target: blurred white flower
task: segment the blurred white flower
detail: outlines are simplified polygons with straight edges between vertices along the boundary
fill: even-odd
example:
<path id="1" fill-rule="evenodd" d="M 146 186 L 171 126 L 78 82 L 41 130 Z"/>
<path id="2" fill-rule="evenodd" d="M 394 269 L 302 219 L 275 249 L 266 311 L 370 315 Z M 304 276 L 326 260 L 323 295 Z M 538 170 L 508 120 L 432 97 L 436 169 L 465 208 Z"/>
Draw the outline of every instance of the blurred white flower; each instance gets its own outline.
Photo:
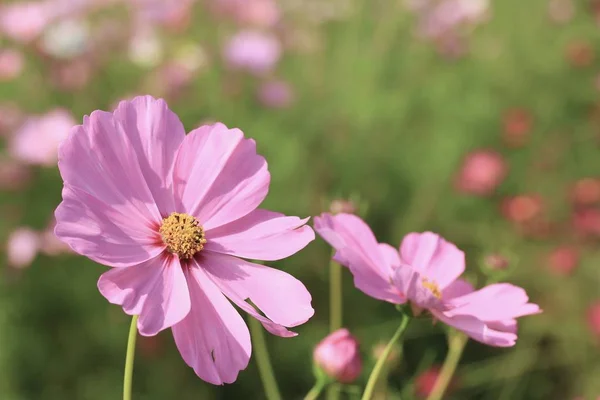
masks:
<path id="1" fill-rule="evenodd" d="M 7 256 L 9 265 L 15 268 L 24 268 L 29 266 L 33 261 L 38 253 L 40 242 L 38 233 L 28 228 L 18 228 L 10 234 L 6 244 Z"/>
<path id="2" fill-rule="evenodd" d="M 143 29 L 137 31 L 131 39 L 129 46 L 129 59 L 135 64 L 142 67 L 149 68 L 155 67 L 163 60 L 164 54 L 163 45 L 159 37 L 153 29 Z"/>
<path id="3" fill-rule="evenodd" d="M 90 33 L 88 24 L 84 20 L 78 19 L 68 19 L 59 21 L 49 26 L 42 36 L 40 45 L 43 52 L 51 56 L 57 58 L 68 59 L 76 57 L 84 53 L 88 50 L 90 41 Z"/>

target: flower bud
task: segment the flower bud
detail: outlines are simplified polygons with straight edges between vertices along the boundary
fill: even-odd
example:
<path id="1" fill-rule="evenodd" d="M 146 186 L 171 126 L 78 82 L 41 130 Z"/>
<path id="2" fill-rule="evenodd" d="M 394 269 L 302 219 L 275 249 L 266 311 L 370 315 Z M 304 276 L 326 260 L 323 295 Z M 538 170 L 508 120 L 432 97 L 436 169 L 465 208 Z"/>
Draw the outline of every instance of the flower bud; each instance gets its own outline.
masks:
<path id="1" fill-rule="evenodd" d="M 506 162 L 500 154 L 492 150 L 479 150 L 471 153 L 466 156 L 456 178 L 455 185 L 458 191 L 469 194 L 480 196 L 485 196 L 491 194 L 504 179 L 507 173 L 508 167 Z"/>
<path id="2" fill-rule="evenodd" d="M 351 335 L 347 329 L 343 328 L 330 334 L 318 344 L 314 351 L 313 356 L 314 363 L 324 372 L 330 377 L 342 383 L 351 383 L 359 377 L 362 369 L 362 362 L 359 351 L 359 344 L 355 337 Z"/>

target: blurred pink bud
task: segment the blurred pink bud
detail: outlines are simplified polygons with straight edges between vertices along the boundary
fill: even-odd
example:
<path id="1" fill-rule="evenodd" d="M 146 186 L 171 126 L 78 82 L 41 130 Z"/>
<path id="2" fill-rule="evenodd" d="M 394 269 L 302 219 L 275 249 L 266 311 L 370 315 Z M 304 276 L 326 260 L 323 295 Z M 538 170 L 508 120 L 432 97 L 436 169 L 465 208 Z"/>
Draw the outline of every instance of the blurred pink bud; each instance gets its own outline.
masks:
<path id="1" fill-rule="evenodd" d="M 554 22 L 561 24 L 567 23 L 573 18 L 575 10 L 572 0 L 550 0 L 548 4 L 548 12 L 550 19 Z"/>
<path id="2" fill-rule="evenodd" d="M 21 73 L 23 69 L 24 63 L 23 55 L 19 51 L 11 49 L 0 50 L 0 81 L 7 81 L 12 80 L 18 77 Z"/>
<path id="3" fill-rule="evenodd" d="M 505 144 L 511 147 L 521 147 L 526 144 L 529 139 L 529 135 L 532 129 L 533 119 L 529 111 L 521 108 L 514 108 L 506 111 L 503 116 L 503 133 L 502 138 Z"/>
<path id="4" fill-rule="evenodd" d="M 562 276 L 570 275 L 575 270 L 579 263 L 580 256 L 577 249 L 567 246 L 561 246 L 554 249 L 548 256 L 547 264 L 550 270 L 558 275 L 564 275 Z"/>
<path id="5" fill-rule="evenodd" d="M 291 87 L 286 81 L 269 81 L 264 83 L 259 87 L 258 96 L 260 102 L 267 107 L 272 108 L 286 108 L 290 106 L 295 98 Z"/>
<path id="6" fill-rule="evenodd" d="M 600 179 L 596 178 L 584 178 L 579 180 L 572 186 L 570 196 L 574 204 L 579 205 L 591 205 L 600 202 Z"/>
<path id="7" fill-rule="evenodd" d="M 325 372 L 329 377 L 333 378 L 342 383 L 351 383 L 359 377 L 362 369 L 362 361 L 360 356 L 359 345 L 358 341 L 351 335 L 347 329 L 343 328 L 330 334 L 318 344 L 314 351 L 313 356 L 315 364 Z"/>
<path id="8" fill-rule="evenodd" d="M 30 265 L 36 256 L 39 248 L 39 237 L 36 232 L 28 228 L 19 228 L 10 234 L 6 244 L 7 250 L 8 264 L 15 268 L 24 268 Z"/>
<path id="9" fill-rule="evenodd" d="M 356 207 L 353 202 L 349 200 L 340 199 L 336 199 L 331 202 L 330 207 L 330 212 L 335 215 L 341 213 L 354 214 L 356 211 Z"/>
<path id="10" fill-rule="evenodd" d="M 63 109 L 56 109 L 43 115 L 28 118 L 22 126 L 17 131 L 11 139 L 9 149 L 10 153 L 14 158 L 29 164 L 47 166 L 55 166 L 58 159 L 58 146 L 68 135 L 72 127 L 77 124 L 70 113 Z"/>
<path id="11" fill-rule="evenodd" d="M 419 375 L 415 380 L 415 392 L 419 398 L 425 398 L 429 396 L 435 385 L 439 376 L 441 367 L 438 365 L 436 365 L 431 367 Z M 456 388 L 457 379 L 453 378 L 448 387 L 446 391 L 446 395 L 450 393 Z"/>
<path id="12" fill-rule="evenodd" d="M 272 70 L 280 58 L 282 50 L 279 40 L 271 34 L 258 31 L 242 31 L 233 36 L 225 45 L 223 56 L 224 55 L 225 61 L 230 68 L 245 70 L 251 73 L 259 75 L 264 74 Z"/>
<path id="13" fill-rule="evenodd" d="M 503 215 L 510 221 L 518 223 L 524 223 L 529 222 L 540 215 L 542 210 L 542 200 L 540 196 L 536 195 L 521 195 L 505 199 L 502 204 Z"/>
<path id="14" fill-rule="evenodd" d="M 507 174 L 508 166 L 502 155 L 492 150 L 478 150 L 467 155 L 462 164 L 455 182 L 456 188 L 461 192 L 481 196 L 485 196 L 491 194 L 502 182 Z"/>
<path id="15" fill-rule="evenodd" d="M 593 335 L 600 339 L 600 299 L 589 306 L 587 310 L 587 320 L 588 326 L 590 330 Z"/>
<path id="16" fill-rule="evenodd" d="M 568 62 L 574 67 L 582 68 L 590 66 L 594 60 L 594 51 L 592 47 L 589 42 L 582 40 L 573 40 L 567 45 L 566 52 L 565 56 Z"/>
<path id="17" fill-rule="evenodd" d="M 17 161 L 7 157 L 0 157 L 0 188 L 4 190 L 19 190 L 25 187 L 31 181 L 31 171 L 27 166 Z"/>
<path id="18" fill-rule="evenodd" d="M 510 264 L 507 258 L 499 254 L 489 254 L 484 258 L 484 263 L 486 267 L 492 270 L 504 270 L 508 268 Z"/>
<path id="19" fill-rule="evenodd" d="M 584 236 L 600 236 L 600 210 L 592 208 L 587 209 L 577 210 L 573 213 L 572 222 L 573 226 L 575 230 L 579 235 Z"/>

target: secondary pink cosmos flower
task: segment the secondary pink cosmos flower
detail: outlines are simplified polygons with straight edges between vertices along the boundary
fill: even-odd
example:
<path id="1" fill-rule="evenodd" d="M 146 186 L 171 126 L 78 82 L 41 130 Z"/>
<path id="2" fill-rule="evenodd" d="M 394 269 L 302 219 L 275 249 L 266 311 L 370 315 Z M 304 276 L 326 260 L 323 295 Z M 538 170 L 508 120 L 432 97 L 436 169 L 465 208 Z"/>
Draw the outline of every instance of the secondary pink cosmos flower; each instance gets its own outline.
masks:
<path id="1" fill-rule="evenodd" d="M 29 164 L 47 166 L 54 166 L 58 158 L 58 146 L 68 135 L 70 130 L 75 123 L 75 121 L 69 112 L 63 109 L 56 109 L 43 115 L 28 118 L 20 128 L 16 132 L 10 140 L 9 151 L 12 157 L 25 163 Z"/>
<path id="2" fill-rule="evenodd" d="M 321 341 L 314 350 L 313 357 L 315 364 L 321 368 L 327 375 L 336 380 L 343 383 L 351 383 L 359 377 L 362 369 L 362 360 L 360 356 L 359 342 L 347 329 L 343 328 L 335 331 L 330 334 Z"/>
<path id="3" fill-rule="evenodd" d="M 493 284 L 477 291 L 467 282 L 459 278 L 465 268 L 464 252 L 434 233 L 429 232 L 408 234 L 403 240 L 399 251 L 387 244 L 378 242 L 367 224 L 353 214 L 323 215 L 315 218 L 315 230 L 336 249 L 335 260 L 348 267 L 353 275 L 356 287 L 371 297 L 397 304 L 402 304 L 410 301 L 415 314 L 426 309 L 437 319 L 462 331 L 475 340 L 489 345 L 503 347 L 515 345 L 516 339 L 516 317 L 542 312 L 536 304 L 528 303 L 528 297 L 523 289 L 506 283 Z"/>
<path id="4" fill-rule="evenodd" d="M 282 337 L 296 336 L 288 328 L 304 323 L 313 315 L 310 295 L 302 283 L 285 272 L 249 262 L 238 257 L 269 261 L 282 259 L 296 253 L 314 239 L 314 232 L 305 224 L 307 220 L 257 208 L 267 195 L 270 179 L 265 159 L 257 154 L 254 140 L 245 138 L 240 129 L 230 129 L 219 123 L 198 128 L 186 136 L 183 125 L 164 101 L 145 96 L 121 102 L 113 113 L 95 111 L 84 118 L 83 125 L 74 127 L 59 149 L 59 169 L 64 181 L 63 200 L 56 211 L 56 235 L 78 253 L 112 268 L 98 280 L 98 289 L 111 303 L 121 305 L 126 314 L 139 315 L 138 328 L 141 335 L 150 336 L 170 327 L 183 360 L 205 381 L 215 384 L 232 383 L 248 363 L 251 351 L 250 335 L 245 322 L 230 301 L 260 321 L 269 332 Z"/>
<path id="5" fill-rule="evenodd" d="M 244 70 L 259 75 L 267 73 L 273 69 L 281 56 L 282 49 L 279 40 L 273 35 L 259 31 L 248 30 L 239 32 L 228 41 L 225 46 L 223 55 L 227 65 L 231 68 Z"/>

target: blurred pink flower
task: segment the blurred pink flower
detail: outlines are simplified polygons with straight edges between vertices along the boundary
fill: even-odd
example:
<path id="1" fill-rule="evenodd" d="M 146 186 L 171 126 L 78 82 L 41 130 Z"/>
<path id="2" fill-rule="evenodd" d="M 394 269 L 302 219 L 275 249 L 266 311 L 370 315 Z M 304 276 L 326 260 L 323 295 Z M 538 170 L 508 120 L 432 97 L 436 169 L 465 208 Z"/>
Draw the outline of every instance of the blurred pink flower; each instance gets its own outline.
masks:
<path id="1" fill-rule="evenodd" d="M 262 83 L 258 90 L 258 97 L 261 103 L 267 107 L 274 108 L 287 108 L 294 102 L 294 94 L 291 86 L 287 82 L 278 80 L 276 81 L 269 81 Z"/>
<path id="2" fill-rule="evenodd" d="M 600 202 L 600 179 L 596 178 L 582 178 L 574 183 L 571 189 L 570 194 L 571 199 L 574 204 L 583 206 L 595 204 Z"/>
<path id="3" fill-rule="evenodd" d="M 560 24 L 564 24 L 570 21 L 573 17 L 575 12 L 575 8 L 572 0 L 550 0 L 548 3 L 548 12 L 549 16 L 552 21 Z"/>
<path id="4" fill-rule="evenodd" d="M 315 364 L 325 372 L 330 377 L 340 382 L 348 384 L 354 382 L 360 375 L 362 368 L 362 360 L 360 356 L 359 342 L 347 329 L 343 328 L 335 331 L 330 334 L 320 342 L 314 350 L 313 357 Z"/>
<path id="5" fill-rule="evenodd" d="M 356 212 L 357 208 L 355 204 L 351 200 L 339 199 L 334 199 L 331 203 L 329 209 L 331 214 L 336 214 L 343 213 L 352 214 Z"/>
<path id="6" fill-rule="evenodd" d="M 487 19 L 489 12 L 489 0 L 445 0 L 438 2 L 428 2 L 428 4 L 420 4 L 412 8 L 420 14 L 420 18 L 418 32 L 423 36 L 427 38 L 440 38 L 465 24 L 478 24 L 483 22 Z"/>
<path id="7" fill-rule="evenodd" d="M 24 268 L 29 266 L 35 258 L 39 249 L 39 237 L 38 233 L 28 228 L 18 228 L 9 235 L 6 245 L 7 249 L 8 264 L 15 268 Z"/>
<path id="8" fill-rule="evenodd" d="M 20 162 L 12 159 L 8 157 L 0 156 L 0 188 L 4 190 L 19 190 L 25 187 L 31 181 L 31 171 L 27 166 Z"/>
<path id="9" fill-rule="evenodd" d="M 0 32 L 14 40 L 24 42 L 29 42 L 37 38 L 43 31 L 52 18 L 52 13 L 46 3 L 42 2 L 19 2 L 0 6 Z"/>
<path id="10" fill-rule="evenodd" d="M 21 73 L 23 69 L 24 65 L 24 61 L 23 56 L 19 51 L 12 49 L 0 49 L 0 81 L 7 81 L 12 80 L 18 77 Z"/>
<path id="11" fill-rule="evenodd" d="M 251 73 L 259 75 L 264 74 L 270 71 L 274 68 L 280 57 L 282 52 L 281 45 L 277 37 L 265 32 L 248 30 L 239 32 L 228 41 L 225 45 L 223 54 L 227 65 L 233 69 L 239 69 L 246 70 Z"/>
<path id="12" fill-rule="evenodd" d="M 217 12 L 229 16 L 238 22 L 242 24 L 265 28 L 272 27 L 279 21 L 281 14 L 278 4 L 275 0 L 213 0 L 214 6 Z"/>
<path id="13" fill-rule="evenodd" d="M 565 276 L 572 274 L 579 264 L 579 253 L 577 249 L 569 246 L 560 246 L 551 251 L 548 257 L 547 263 L 550 270 L 556 274 Z"/>
<path id="14" fill-rule="evenodd" d="M 505 257 L 500 254 L 494 253 L 496 254 L 490 254 L 486 256 L 484 262 L 486 267 L 492 270 L 503 270 L 507 269 L 510 265 L 509 260 Z"/>
<path id="15" fill-rule="evenodd" d="M 185 29 L 189 24 L 192 10 L 195 0 L 180 0 L 176 1 L 170 0 L 128 0 L 134 7 L 134 11 L 138 20 L 137 23 L 143 25 L 148 25 L 159 24 L 177 30 Z"/>
<path id="16" fill-rule="evenodd" d="M 435 385 L 440 374 L 441 367 L 438 365 L 434 365 L 426 370 L 415 378 L 415 389 L 416 395 L 420 398 L 425 398 L 429 396 Z M 450 394 L 455 389 L 457 385 L 457 381 L 456 377 L 453 377 L 445 393 Z"/>
<path id="17" fill-rule="evenodd" d="M 58 155 L 57 154 L 58 145 L 67 137 L 71 128 L 75 125 L 75 121 L 69 112 L 63 109 L 56 109 L 43 115 L 30 117 L 25 122 L 16 132 L 11 139 L 9 147 L 10 155 L 16 159 L 29 164 L 47 166 L 52 166 L 56 165 Z"/>
<path id="18" fill-rule="evenodd" d="M 520 195 L 504 199 L 501 206 L 504 216 L 509 220 L 516 223 L 527 223 L 539 217 L 542 211 L 543 205 L 541 197 L 536 194 L 526 194 L 524 195 Z"/>
<path id="19" fill-rule="evenodd" d="M 257 154 L 254 140 L 245 138 L 240 129 L 229 129 L 223 124 L 199 127 L 186 136 L 183 125 L 164 101 L 145 96 L 121 102 L 113 113 L 97 111 L 84 118 L 83 125 L 74 127 L 59 151 L 59 169 L 64 181 L 63 200 L 56 211 L 56 235 L 78 253 L 112 268 L 98 280 L 98 289 L 111 303 L 121 305 L 126 314 L 139 315 L 138 330 L 143 336 L 152 336 L 169 327 L 184 361 L 205 381 L 215 384 L 232 383 L 248 363 L 251 351 L 250 335 L 245 322 L 229 301 L 260 321 L 269 332 L 282 337 L 296 336 L 285 327 L 294 327 L 307 321 L 313 314 L 310 295 L 302 283 L 285 272 L 247 261 L 239 257 L 269 261 L 285 258 L 304 248 L 315 237 L 312 229 L 304 224 L 307 220 L 257 208 L 267 195 L 270 179 L 266 160 Z M 255 307 L 247 303 L 250 298 Z"/>
<path id="20" fill-rule="evenodd" d="M 600 236 L 600 210 L 593 208 L 583 209 L 574 211 L 572 218 L 572 223 L 573 227 L 578 234 L 582 236 L 593 236 L 597 237 Z"/>
<path id="21" fill-rule="evenodd" d="M 478 196 L 486 196 L 492 194 L 497 187 L 502 183 L 507 174 L 508 166 L 502 155 L 493 150 L 478 150 L 470 153 L 465 157 L 455 180 L 455 186 L 457 190 L 461 192 Z"/>
<path id="22" fill-rule="evenodd" d="M 503 129 L 502 138 L 505 144 L 513 148 L 521 147 L 528 142 L 533 123 L 533 118 L 530 112 L 523 108 L 512 108 L 504 112 L 502 119 Z"/>
<path id="23" fill-rule="evenodd" d="M 588 306 L 587 313 L 587 322 L 590 332 L 596 337 L 600 339 L 600 299 Z"/>
<path id="24" fill-rule="evenodd" d="M 536 304 L 528 303 L 528 296 L 522 288 L 506 283 L 493 284 L 476 291 L 469 283 L 459 278 L 465 268 L 464 252 L 432 232 L 408 234 L 403 240 L 399 251 L 386 244 L 378 242 L 368 226 L 359 217 L 349 214 L 323 214 L 315 219 L 315 230 L 336 249 L 334 260 L 348 267 L 353 275 L 355 286 L 369 296 L 396 304 L 402 304 L 410 301 L 415 315 L 427 309 L 434 318 L 464 332 L 473 339 L 492 346 L 504 347 L 513 346 L 516 342 L 517 318 L 523 316 L 542 312 Z"/>

